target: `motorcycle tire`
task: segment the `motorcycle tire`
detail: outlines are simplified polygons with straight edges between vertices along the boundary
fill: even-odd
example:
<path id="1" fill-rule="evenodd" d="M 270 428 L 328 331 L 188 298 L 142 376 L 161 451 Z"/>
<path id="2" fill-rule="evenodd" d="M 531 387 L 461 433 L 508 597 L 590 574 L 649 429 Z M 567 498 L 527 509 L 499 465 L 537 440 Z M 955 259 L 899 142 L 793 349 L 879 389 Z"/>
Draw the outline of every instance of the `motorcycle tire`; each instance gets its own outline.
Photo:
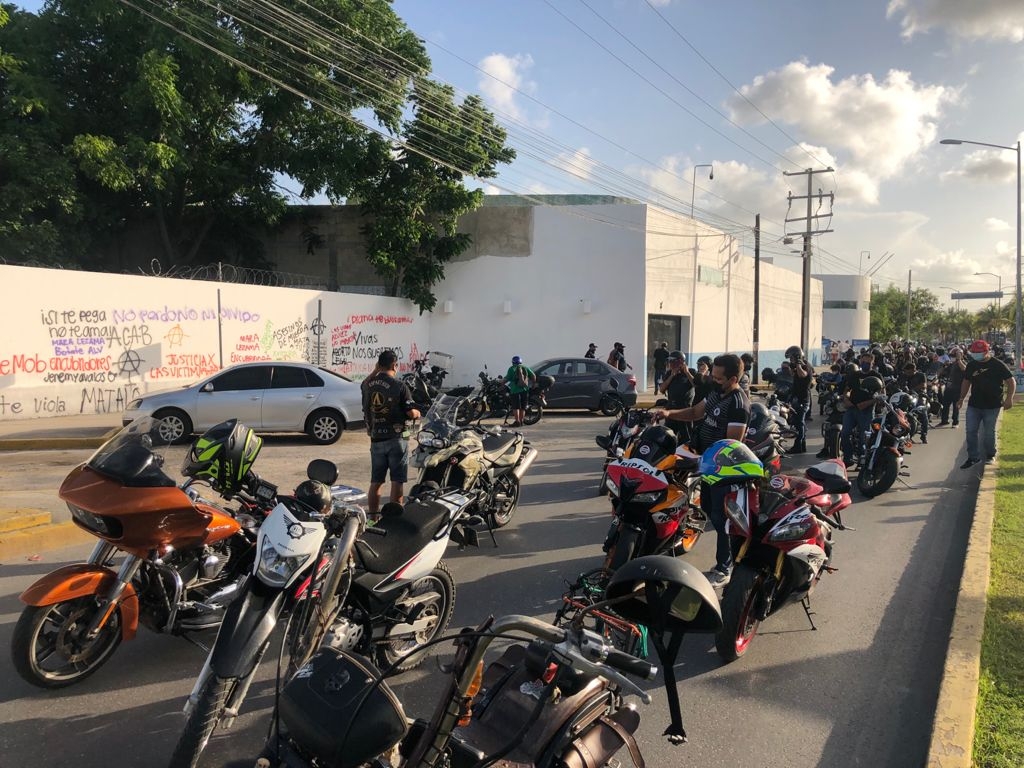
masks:
<path id="1" fill-rule="evenodd" d="M 397 673 L 412 670 L 422 662 L 424 655 L 413 653 L 423 645 L 439 637 L 446 629 L 453 613 L 456 594 L 455 583 L 446 565 L 442 562 L 438 562 L 437 566 L 426 576 L 413 584 L 410 594 L 418 595 L 433 592 L 437 599 L 425 604 L 418 616 L 418 620 L 431 617 L 436 620 L 428 629 L 416 635 L 415 640 L 386 642 L 379 647 L 380 666 L 390 668 Z"/>
<path id="2" fill-rule="evenodd" d="M 201 689 L 196 702 L 189 714 L 183 731 L 175 747 L 167 768 L 195 768 L 212 734 L 223 715 L 229 694 L 238 680 L 234 678 L 221 678 L 211 674 Z"/>
<path id="3" fill-rule="evenodd" d="M 627 525 L 620 525 L 617 540 L 616 540 L 609 565 L 610 571 L 615 571 L 631 559 L 639 537 L 639 532 Z"/>
<path id="4" fill-rule="evenodd" d="M 620 399 L 610 394 L 603 394 L 599 401 L 599 409 L 604 416 L 613 417 L 618 415 L 623 409 L 623 404 Z"/>
<path id="5" fill-rule="evenodd" d="M 541 420 L 543 413 L 543 406 L 538 399 L 530 398 L 524 413 L 523 424 L 529 426 L 536 424 Z"/>
<path id="6" fill-rule="evenodd" d="M 473 400 L 466 400 L 461 403 L 456 411 L 455 420 L 456 426 L 463 427 L 470 425 L 475 420 L 482 409 L 482 402 L 475 399 Z"/>
<path id="7" fill-rule="evenodd" d="M 493 528 L 502 528 L 510 522 L 517 508 L 520 494 L 520 480 L 510 473 L 499 478 L 495 482 L 495 494 L 502 493 L 505 498 L 501 502 L 496 501 L 490 512 Z"/>
<path id="8" fill-rule="evenodd" d="M 721 604 L 723 624 L 722 628 L 715 636 L 716 649 L 721 658 L 728 663 L 736 660 L 746 653 L 757 632 L 760 622 L 755 616 L 759 593 L 764 578 L 761 573 L 741 563 L 734 566 L 731 578 L 725 589 Z"/>
<path id="9" fill-rule="evenodd" d="M 80 633 L 87 627 L 95 612 L 100 609 L 92 595 L 44 606 L 29 606 L 24 609 L 14 629 L 11 644 L 11 658 L 16 671 L 24 681 L 41 688 L 57 689 L 79 682 L 95 672 L 107 661 L 120 644 L 122 637 L 121 607 L 116 608 L 95 638 L 81 649 L 77 645 L 76 630 Z M 44 667 L 42 663 L 63 650 L 72 650 L 65 664 L 56 668 Z M 83 657 L 86 661 L 84 666 L 80 663 Z"/>
<path id="10" fill-rule="evenodd" d="M 857 487 L 865 497 L 872 498 L 879 495 L 889 489 L 894 483 L 898 475 L 898 463 L 892 453 L 886 449 L 876 455 L 873 465 L 870 454 L 866 457 L 858 474 Z"/>

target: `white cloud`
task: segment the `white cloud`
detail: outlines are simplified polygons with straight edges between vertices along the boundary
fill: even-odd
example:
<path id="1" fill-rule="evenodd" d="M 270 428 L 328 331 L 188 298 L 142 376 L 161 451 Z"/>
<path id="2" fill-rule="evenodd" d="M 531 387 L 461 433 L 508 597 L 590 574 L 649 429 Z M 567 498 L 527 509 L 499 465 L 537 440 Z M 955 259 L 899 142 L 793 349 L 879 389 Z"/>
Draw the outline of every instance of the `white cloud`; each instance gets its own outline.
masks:
<path id="1" fill-rule="evenodd" d="M 997 255 L 1004 256 L 1012 252 L 1016 253 L 1015 250 L 1011 251 L 1011 245 L 1006 241 L 1001 240 L 996 243 L 995 247 L 995 251 Z"/>
<path id="2" fill-rule="evenodd" d="M 534 62 L 530 54 L 518 54 L 511 56 L 500 53 L 493 53 L 481 60 L 478 66 L 485 74 L 481 78 L 478 85 L 480 90 L 493 110 L 515 120 L 525 120 L 525 114 L 520 104 L 520 92 L 532 95 L 536 90 L 536 83 L 528 79 L 527 74 Z"/>
<path id="3" fill-rule="evenodd" d="M 968 153 L 963 159 L 957 168 L 942 173 L 940 178 L 964 178 L 975 181 L 994 182 L 1009 182 L 1016 179 L 1016 157 L 1008 151 L 995 149 L 982 149 Z"/>
<path id="4" fill-rule="evenodd" d="M 888 18 L 899 16 L 903 36 L 908 39 L 919 33 L 925 33 L 934 28 L 942 28 L 957 37 L 974 40 L 981 39 L 1004 40 L 1017 43 L 1024 41 L 1024 4 L 1017 0 L 891 0 L 887 9 Z"/>
<path id="5" fill-rule="evenodd" d="M 583 147 L 571 153 L 560 153 L 551 161 L 554 166 L 576 178 L 586 180 L 591 179 L 597 166 L 597 162 L 593 159 L 588 148 Z"/>
<path id="6" fill-rule="evenodd" d="M 985 225 L 988 230 L 992 232 L 1007 231 L 1011 229 L 1011 225 L 1006 221 L 996 218 L 990 217 L 985 220 Z"/>
<path id="7" fill-rule="evenodd" d="M 797 61 L 758 77 L 741 88 L 742 93 L 775 121 L 794 125 L 797 132 L 810 142 L 831 148 L 831 155 L 847 158 L 845 162 L 832 164 L 839 171 L 843 197 L 873 204 L 878 203 L 878 187 L 881 182 L 899 175 L 908 163 L 937 138 L 936 121 L 946 106 L 959 100 L 959 90 L 947 86 L 915 84 L 909 72 L 890 70 L 881 82 L 869 74 L 852 76 L 839 80 L 833 78 L 834 68 L 824 64 L 810 65 L 805 61 Z M 765 119 L 742 98 L 734 95 L 727 104 L 735 121 L 751 124 L 763 123 Z M 808 163 L 807 155 L 800 153 L 799 163 Z"/>

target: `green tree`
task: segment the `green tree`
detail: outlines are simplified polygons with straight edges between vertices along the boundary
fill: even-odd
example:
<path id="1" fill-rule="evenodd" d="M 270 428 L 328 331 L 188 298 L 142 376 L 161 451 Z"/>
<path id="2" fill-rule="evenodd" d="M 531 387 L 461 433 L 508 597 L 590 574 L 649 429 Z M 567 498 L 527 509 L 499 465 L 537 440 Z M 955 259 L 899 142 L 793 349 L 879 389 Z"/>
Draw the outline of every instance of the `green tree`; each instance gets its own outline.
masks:
<path id="1" fill-rule="evenodd" d="M 483 191 L 466 189 L 464 176 L 480 179 L 495 177 L 497 165 L 514 159 L 514 151 L 504 146 L 506 135 L 478 96 L 470 96 L 456 104 L 452 88 L 426 79 L 417 79 L 412 99 L 413 115 L 404 125 L 401 145 L 365 186 L 360 199 L 367 222 L 363 228 L 369 260 L 378 274 L 390 281 L 390 295 L 405 295 L 423 311 L 432 309 L 437 301 L 431 287 L 444 277 L 444 265 L 471 245 L 469 235 L 456 231 L 459 217 L 481 205 Z"/>
<path id="2" fill-rule="evenodd" d="M 930 336 L 936 324 L 936 318 L 940 313 L 939 299 L 928 289 L 912 289 L 910 301 L 910 325 L 908 337 L 908 310 L 907 293 L 894 285 L 890 285 L 884 290 L 875 292 L 871 299 L 871 338 L 878 341 L 899 338 L 909 338 L 913 340 L 920 340 L 926 336 Z"/>
<path id="3" fill-rule="evenodd" d="M 173 264 L 215 260 L 252 261 L 251 234 L 278 221 L 287 204 L 275 181 L 280 173 L 298 179 L 306 196 L 321 193 L 340 201 L 388 157 L 389 143 L 352 118 L 357 111 L 389 132 L 398 130 L 412 77 L 430 69 L 423 45 L 383 0 L 278 0 L 273 14 L 263 5 L 234 0 L 214 4 L 166 3 L 147 5 L 151 18 L 114 0 L 51 0 L 37 18 L 33 36 L 1 35 L 0 44 L 24 48 L 26 63 L 58 92 L 54 102 L 65 105 L 60 130 L 50 145 L 73 163 L 84 222 L 95 241 L 112 240 L 134 221 L 155 222 L 165 258 Z"/>

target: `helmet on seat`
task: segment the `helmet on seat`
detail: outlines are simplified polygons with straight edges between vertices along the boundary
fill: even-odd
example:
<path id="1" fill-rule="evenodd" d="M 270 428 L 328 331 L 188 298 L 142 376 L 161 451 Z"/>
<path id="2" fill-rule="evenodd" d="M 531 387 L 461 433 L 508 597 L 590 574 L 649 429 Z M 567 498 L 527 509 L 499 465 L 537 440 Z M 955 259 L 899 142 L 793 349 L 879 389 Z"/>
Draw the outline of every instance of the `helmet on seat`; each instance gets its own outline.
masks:
<path id="1" fill-rule="evenodd" d="M 756 434 L 766 427 L 771 419 L 770 413 L 767 407 L 761 403 L 753 403 L 750 407 L 750 417 L 748 423 L 748 432 Z"/>
<path id="2" fill-rule="evenodd" d="M 330 507 L 332 499 L 330 489 L 327 485 L 319 481 L 309 479 L 299 484 L 294 491 L 295 498 L 316 512 L 323 513 Z"/>
<path id="3" fill-rule="evenodd" d="M 722 482 L 732 482 L 756 479 L 764 477 L 764 467 L 762 463 L 748 446 L 737 440 L 723 439 L 714 443 L 702 454 L 698 469 L 702 480 L 710 485 Z"/>
<path id="4" fill-rule="evenodd" d="M 250 428 L 234 419 L 230 419 L 212 427 L 195 440 L 185 458 L 182 468 L 183 474 L 193 479 L 206 481 L 225 498 L 229 498 L 242 489 L 245 480 L 262 446 L 263 440 Z"/>
<path id="5" fill-rule="evenodd" d="M 671 429 L 661 424 L 651 426 L 641 432 L 629 450 L 629 456 L 639 458 L 653 466 L 675 453 L 678 443 L 676 433 Z"/>

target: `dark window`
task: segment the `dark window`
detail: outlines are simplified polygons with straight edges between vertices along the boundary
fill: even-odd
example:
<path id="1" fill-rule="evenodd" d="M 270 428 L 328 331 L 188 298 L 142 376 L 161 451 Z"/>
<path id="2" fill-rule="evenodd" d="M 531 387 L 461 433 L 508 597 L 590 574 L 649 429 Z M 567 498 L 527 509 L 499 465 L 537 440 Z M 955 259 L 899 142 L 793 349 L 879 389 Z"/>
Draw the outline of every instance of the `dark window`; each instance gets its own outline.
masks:
<path id="1" fill-rule="evenodd" d="M 825 300 L 823 304 L 824 309 L 857 309 L 857 301 L 837 300 Z"/>
<path id="2" fill-rule="evenodd" d="M 591 375 L 603 375 L 608 374 L 611 370 L 608 366 L 600 362 L 588 361 L 586 364 L 586 374 Z"/>
<path id="3" fill-rule="evenodd" d="M 562 374 L 562 364 L 556 361 L 556 362 L 549 363 L 535 372 L 539 375 L 558 375 Z"/>
<path id="4" fill-rule="evenodd" d="M 270 366 L 252 366 L 230 370 L 212 380 L 214 392 L 264 389 L 269 386 Z"/>
<path id="5" fill-rule="evenodd" d="M 311 385 L 307 379 L 306 370 L 302 368 L 291 366 L 274 366 L 271 388 L 275 389 L 290 388 L 304 388 Z"/>

